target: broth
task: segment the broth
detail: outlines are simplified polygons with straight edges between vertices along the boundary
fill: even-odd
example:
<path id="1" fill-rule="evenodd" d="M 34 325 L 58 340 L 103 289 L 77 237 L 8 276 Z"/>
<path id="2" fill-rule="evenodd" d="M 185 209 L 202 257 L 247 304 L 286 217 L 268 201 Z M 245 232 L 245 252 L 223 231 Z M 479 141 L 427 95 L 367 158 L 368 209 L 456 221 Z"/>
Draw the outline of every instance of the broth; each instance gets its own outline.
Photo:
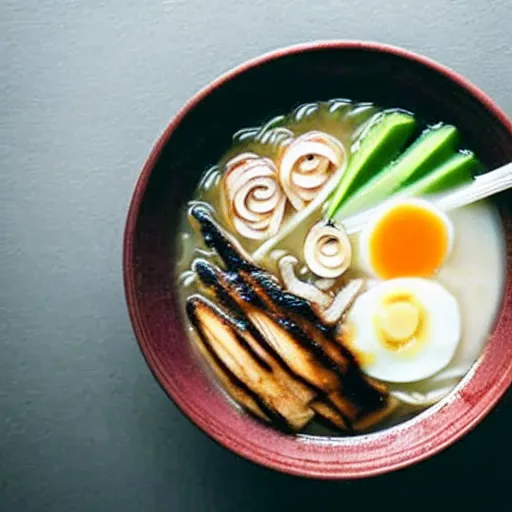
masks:
<path id="1" fill-rule="evenodd" d="M 386 417 L 359 430 L 366 431 L 384 428 L 401 422 L 425 409 L 432 394 L 432 404 L 446 395 L 460 380 L 477 360 L 491 331 L 502 300 L 505 269 L 504 233 L 497 209 L 491 201 L 482 201 L 450 212 L 448 216 L 455 234 L 450 252 L 436 274 L 429 279 L 441 285 L 457 302 L 460 319 L 460 333 L 455 351 L 449 362 L 433 375 L 410 382 L 395 382 L 376 378 L 376 387 L 383 381 L 387 393 L 396 394 L 399 403 Z M 204 241 L 204 233 L 193 227 L 188 210 L 191 205 L 205 206 L 222 230 L 234 237 L 247 254 L 256 255 L 273 235 L 258 240 L 246 238 L 238 234 L 225 208 L 222 184 L 227 165 L 237 156 L 249 153 L 279 162 L 282 154 L 298 138 L 319 131 L 341 143 L 350 165 L 354 154 L 361 149 L 361 141 L 367 132 L 386 111 L 368 103 L 357 104 L 344 100 L 331 101 L 302 105 L 289 115 L 276 117 L 260 127 L 242 130 L 234 135 L 232 146 L 215 166 L 204 173 L 192 200 L 183 212 L 178 245 L 180 254 L 176 269 L 184 318 L 187 318 L 187 305 L 191 296 L 202 294 L 216 304 L 218 300 L 200 284 L 192 264 L 199 258 L 222 268 L 225 263 L 216 251 Z M 362 235 L 358 232 L 348 236 L 352 253 L 350 266 L 341 279 L 325 277 L 312 271 L 304 247 L 309 232 L 326 217 L 325 202 L 312 209 L 305 219 L 283 236 L 279 234 L 273 246 L 258 256 L 257 265 L 278 279 L 284 288 L 280 264 L 283 254 L 296 259 L 295 278 L 315 289 L 324 298 L 333 299 L 343 286 L 362 277 L 372 283 L 364 293 L 369 294 L 382 280 L 370 273 L 363 254 Z M 315 417 L 301 432 L 313 435 L 347 435 Z M 281 229 L 298 214 L 288 200 L 284 209 Z M 412 404 L 406 401 L 419 393 L 425 397 L 425 405 Z M 410 138 L 418 137 L 427 126 L 419 121 Z M 191 342 L 198 342 L 197 331 L 187 319 Z M 335 325 L 345 329 L 345 320 L 340 318 Z M 378 368 L 366 372 L 374 378 Z M 362 355 L 358 351 L 357 362 L 362 364 Z M 202 333 L 203 337 L 212 332 L 211 328 Z M 238 384 L 245 390 L 245 384 L 235 379 Z M 223 366 L 222 360 L 216 362 Z"/>

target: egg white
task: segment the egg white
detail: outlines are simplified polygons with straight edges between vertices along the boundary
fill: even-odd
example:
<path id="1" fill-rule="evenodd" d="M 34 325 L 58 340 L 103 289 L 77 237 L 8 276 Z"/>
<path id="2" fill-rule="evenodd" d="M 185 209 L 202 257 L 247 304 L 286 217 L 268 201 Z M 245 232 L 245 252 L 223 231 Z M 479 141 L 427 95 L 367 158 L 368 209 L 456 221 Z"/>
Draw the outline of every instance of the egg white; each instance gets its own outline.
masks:
<path id="1" fill-rule="evenodd" d="M 398 278 L 382 282 L 371 288 L 357 299 L 348 314 L 346 319 L 352 333 L 349 344 L 356 354 L 364 355 L 361 359 L 361 365 L 364 372 L 374 378 L 389 382 L 401 383 L 418 381 L 434 375 L 450 363 L 461 337 L 461 318 L 457 301 L 440 283 L 420 278 Z M 380 341 L 375 324 L 374 317 L 383 301 L 392 293 L 406 291 L 422 306 L 427 326 L 424 340 L 418 343 L 417 350 L 399 350 L 390 348 Z"/>

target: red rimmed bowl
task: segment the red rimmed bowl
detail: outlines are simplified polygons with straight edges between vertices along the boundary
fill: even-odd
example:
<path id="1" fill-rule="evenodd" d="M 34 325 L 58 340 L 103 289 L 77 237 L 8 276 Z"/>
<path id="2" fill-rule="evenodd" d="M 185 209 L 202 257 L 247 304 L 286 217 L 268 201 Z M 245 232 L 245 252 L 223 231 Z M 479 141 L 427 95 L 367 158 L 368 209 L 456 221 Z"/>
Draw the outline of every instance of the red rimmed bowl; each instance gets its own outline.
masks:
<path id="1" fill-rule="evenodd" d="M 248 62 L 223 75 L 198 93 L 179 111 L 153 148 L 138 180 L 128 214 L 124 244 L 124 281 L 129 311 L 136 335 L 147 362 L 159 382 L 181 411 L 206 433 L 225 447 L 257 463 L 292 474 L 329 479 L 364 477 L 390 471 L 421 460 L 447 447 L 476 425 L 491 410 L 512 382 L 512 223 L 504 212 L 507 239 L 508 269 L 503 306 L 485 349 L 474 368 L 445 400 L 401 425 L 373 434 L 337 439 L 296 437 L 281 434 L 233 408 L 203 371 L 190 346 L 180 317 L 174 278 L 174 244 L 180 209 L 191 196 L 201 173 L 217 161 L 230 144 L 232 134 L 240 128 L 254 125 L 305 102 L 340 97 L 405 108 L 425 117 L 452 123 L 459 127 L 466 142 L 490 169 L 512 160 L 512 123 L 491 99 L 460 75 L 426 58 L 398 48 L 375 43 L 334 41 L 305 44 L 278 50 Z M 510 194 L 503 204 L 512 203 Z"/>

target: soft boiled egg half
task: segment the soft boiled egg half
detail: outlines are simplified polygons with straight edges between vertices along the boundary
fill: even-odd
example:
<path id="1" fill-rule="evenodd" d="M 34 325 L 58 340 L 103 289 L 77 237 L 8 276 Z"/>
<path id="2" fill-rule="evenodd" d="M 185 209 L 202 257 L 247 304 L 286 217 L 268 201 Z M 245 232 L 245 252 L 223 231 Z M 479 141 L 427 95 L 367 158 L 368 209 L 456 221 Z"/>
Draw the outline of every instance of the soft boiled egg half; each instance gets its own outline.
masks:
<path id="1" fill-rule="evenodd" d="M 453 356 L 461 336 L 461 322 L 458 304 L 455 298 L 439 283 L 421 278 L 399 278 L 381 282 L 368 290 L 357 299 L 348 313 L 344 327 L 346 342 L 358 359 L 364 372 L 370 376 L 384 381 L 401 383 L 418 381 L 436 374 L 448 364 Z"/>
<path id="2" fill-rule="evenodd" d="M 429 202 L 418 199 L 403 199 L 396 201 L 392 201 L 377 212 L 368 223 L 359 238 L 361 259 L 364 267 L 374 275 L 383 279 L 389 279 L 397 277 L 430 277 L 434 275 L 449 255 L 453 245 L 454 229 L 452 223 L 445 213 L 436 208 Z"/>

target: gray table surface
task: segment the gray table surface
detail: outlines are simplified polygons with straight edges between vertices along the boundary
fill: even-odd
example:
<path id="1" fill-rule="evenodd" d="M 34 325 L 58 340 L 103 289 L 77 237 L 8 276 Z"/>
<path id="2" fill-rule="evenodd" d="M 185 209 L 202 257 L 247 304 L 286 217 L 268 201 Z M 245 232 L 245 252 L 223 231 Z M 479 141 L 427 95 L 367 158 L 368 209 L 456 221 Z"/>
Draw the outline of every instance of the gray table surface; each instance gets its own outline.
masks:
<path id="1" fill-rule="evenodd" d="M 486 91 L 512 115 L 512 9 L 510 0 L 350 1 L 265 0 L 87 0 L 2 0 L 0 7 L 0 511 L 210 511 L 305 510 L 359 504 L 392 504 L 402 497 L 423 502 L 444 492 L 482 498 L 507 490 L 501 464 L 512 455 L 510 432 L 512 401 L 508 398 L 470 435 L 438 457 L 399 473 L 362 482 L 330 483 L 300 480 L 257 467 L 220 448 L 183 418 L 154 381 L 137 348 L 126 310 L 121 277 L 121 241 L 127 208 L 135 180 L 153 142 L 180 105 L 199 88 L 230 67 L 270 49 L 307 40 L 338 38 L 369 39 L 400 45 L 428 55 L 461 72 Z"/>

